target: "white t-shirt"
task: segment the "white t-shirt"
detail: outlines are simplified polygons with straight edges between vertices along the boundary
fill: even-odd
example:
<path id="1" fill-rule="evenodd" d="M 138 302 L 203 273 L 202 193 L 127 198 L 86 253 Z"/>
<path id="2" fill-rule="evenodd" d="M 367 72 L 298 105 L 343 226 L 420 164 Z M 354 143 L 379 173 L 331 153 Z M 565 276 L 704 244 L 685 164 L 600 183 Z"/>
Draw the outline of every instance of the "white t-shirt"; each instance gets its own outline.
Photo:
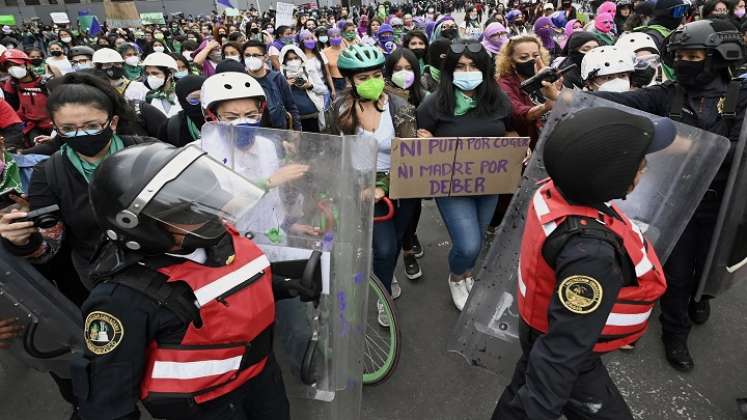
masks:
<path id="1" fill-rule="evenodd" d="M 64 75 L 73 71 L 72 65 L 70 61 L 66 58 L 60 59 L 56 59 L 53 57 L 46 58 L 46 62 L 49 66 L 54 67 L 59 70 L 62 75 Z"/>
<path id="2" fill-rule="evenodd" d="M 391 167 L 391 146 L 392 140 L 395 136 L 395 131 L 391 115 L 389 109 L 389 104 L 384 104 L 384 111 L 380 115 L 380 122 L 375 132 L 367 131 L 359 127 L 358 134 L 364 138 L 373 138 L 376 142 L 378 147 L 376 168 L 378 172 L 389 171 Z"/>
<path id="3" fill-rule="evenodd" d="M 316 56 L 311 56 L 310 59 L 307 55 L 305 63 L 305 67 L 308 75 L 313 86 L 314 93 L 322 95 L 329 93 L 329 91 L 324 80 L 324 75 L 322 67 L 322 64 Z M 325 56 L 321 54 L 323 65 L 327 65 L 328 62 Z"/>

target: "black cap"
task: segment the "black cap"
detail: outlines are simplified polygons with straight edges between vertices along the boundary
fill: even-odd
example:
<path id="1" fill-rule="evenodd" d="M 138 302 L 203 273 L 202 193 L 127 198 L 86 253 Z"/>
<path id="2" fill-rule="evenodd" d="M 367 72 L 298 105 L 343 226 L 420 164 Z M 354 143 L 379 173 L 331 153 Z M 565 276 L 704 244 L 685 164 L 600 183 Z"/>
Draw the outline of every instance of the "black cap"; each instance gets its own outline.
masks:
<path id="1" fill-rule="evenodd" d="M 676 135 L 676 128 L 670 119 L 659 117 L 645 117 L 628 113 L 619 109 L 607 107 L 599 107 L 580 110 L 570 115 L 558 123 L 550 134 L 544 146 L 543 157 L 548 174 L 568 200 L 581 204 L 597 204 L 626 196 L 645 155 L 664 149 L 672 143 Z"/>
<path id="2" fill-rule="evenodd" d="M 225 59 L 216 66 L 215 73 L 233 72 L 246 73 L 246 70 L 242 64 L 238 61 L 231 59 Z"/>

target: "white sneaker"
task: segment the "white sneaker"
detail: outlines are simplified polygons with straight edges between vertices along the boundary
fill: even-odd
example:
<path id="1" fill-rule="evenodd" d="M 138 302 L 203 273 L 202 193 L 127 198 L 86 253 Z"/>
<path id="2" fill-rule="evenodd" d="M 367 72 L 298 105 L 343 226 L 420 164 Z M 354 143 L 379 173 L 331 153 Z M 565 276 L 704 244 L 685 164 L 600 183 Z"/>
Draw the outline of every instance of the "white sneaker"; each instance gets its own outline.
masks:
<path id="1" fill-rule="evenodd" d="M 395 276 L 393 276 L 391 286 L 391 293 L 392 299 L 397 299 L 401 296 L 402 292 L 401 286 Z"/>
<path id="2" fill-rule="evenodd" d="M 377 301 L 378 317 L 378 321 L 379 325 L 387 329 L 390 325 L 390 320 L 388 315 L 386 311 L 385 310 L 384 305 L 381 301 Z"/>
<path id="3" fill-rule="evenodd" d="M 450 275 L 448 282 L 453 302 L 456 307 L 459 311 L 462 311 L 465 305 L 469 295 L 466 285 L 466 281 L 462 280 L 458 282 L 451 281 Z"/>
<path id="4" fill-rule="evenodd" d="M 471 293 L 471 291 L 474 285 L 474 278 L 471 276 L 465 278 L 465 283 L 468 293 Z"/>

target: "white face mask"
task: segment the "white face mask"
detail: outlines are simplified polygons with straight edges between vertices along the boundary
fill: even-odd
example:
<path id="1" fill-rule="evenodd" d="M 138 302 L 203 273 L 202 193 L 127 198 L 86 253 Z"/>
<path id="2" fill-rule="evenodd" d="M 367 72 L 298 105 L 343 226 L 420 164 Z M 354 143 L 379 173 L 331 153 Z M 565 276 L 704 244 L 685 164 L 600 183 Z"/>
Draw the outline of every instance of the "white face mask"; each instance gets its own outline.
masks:
<path id="1" fill-rule="evenodd" d="M 26 68 L 25 67 L 17 66 L 13 66 L 8 69 L 8 73 L 14 78 L 18 79 L 22 79 L 27 76 L 28 72 Z"/>
<path id="2" fill-rule="evenodd" d="M 617 78 L 612 80 L 610 80 L 598 86 L 598 91 L 605 92 L 626 92 L 630 90 L 630 83 L 628 79 Z"/>
<path id="3" fill-rule="evenodd" d="M 129 56 L 124 59 L 125 63 L 130 66 L 136 66 L 139 64 L 140 60 L 141 59 L 137 56 Z"/>
<path id="4" fill-rule="evenodd" d="M 162 46 L 155 46 L 157 47 L 153 47 L 153 51 L 158 52 L 164 52 L 165 50 L 166 49 Z"/>
<path id="5" fill-rule="evenodd" d="M 240 56 L 226 56 L 225 59 L 228 59 L 233 60 L 239 62 L 240 62 Z"/>
<path id="6" fill-rule="evenodd" d="M 300 69 L 302 65 L 302 61 L 299 59 L 293 59 L 286 62 L 286 67 L 290 70 L 298 70 Z"/>
<path id="7" fill-rule="evenodd" d="M 81 64 L 77 64 L 73 65 L 75 71 L 78 71 L 85 70 L 93 68 L 93 64 L 89 63 L 83 63 Z"/>
<path id="8" fill-rule="evenodd" d="M 183 51 L 182 54 L 183 57 L 190 62 L 194 61 L 193 60 L 192 55 L 192 51 Z"/>
<path id="9" fill-rule="evenodd" d="M 324 43 L 326 44 L 328 41 L 330 39 L 326 36 L 321 36 L 318 38 L 319 42 Z"/>
<path id="10" fill-rule="evenodd" d="M 263 60 L 257 57 L 248 57 L 246 58 L 245 59 L 245 63 L 247 70 L 252 71 L 257 71 L 264 65 Z"/>
<path id="11" fill-rule="evenodd" d="M 147 76 L 147 83 L 151 90 L 156 90 L 163 86 L 165 82 L 165 79 L 155 76 L 149 75 L 151 76 Z"/>
<path id="12" fill-rule="evenodd" d="M 73 40 L 69 37 L 62 37 L 60 40 L 64 43 L 69 43 Z"/>

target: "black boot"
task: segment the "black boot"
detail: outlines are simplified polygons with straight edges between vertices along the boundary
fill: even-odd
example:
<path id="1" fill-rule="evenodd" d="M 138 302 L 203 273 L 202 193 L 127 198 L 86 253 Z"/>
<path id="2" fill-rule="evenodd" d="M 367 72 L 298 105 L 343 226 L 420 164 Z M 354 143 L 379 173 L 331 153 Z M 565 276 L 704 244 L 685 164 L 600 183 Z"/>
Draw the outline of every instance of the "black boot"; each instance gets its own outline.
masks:
<path id="1" fill-rule="evenodd" d="M 711 310 L 710 311 L 709 297 L 702 297 L 702 299 L 698 302 L 691 300 L 688 308 L 688 312 L 689 316 L 693 323 L 700 325 L 705 323 L 709 318 Z"/>
<path id="2" fill-rule="evenodd" d="M 666 358 L 670 365 L 675 369 L 681 372 L 690 372 L 694 367 L 694 362 L 690 354 L 687 344 L 687 337 L 672 337 L 664 335 L 662 338 L 665 348 Z"/>

